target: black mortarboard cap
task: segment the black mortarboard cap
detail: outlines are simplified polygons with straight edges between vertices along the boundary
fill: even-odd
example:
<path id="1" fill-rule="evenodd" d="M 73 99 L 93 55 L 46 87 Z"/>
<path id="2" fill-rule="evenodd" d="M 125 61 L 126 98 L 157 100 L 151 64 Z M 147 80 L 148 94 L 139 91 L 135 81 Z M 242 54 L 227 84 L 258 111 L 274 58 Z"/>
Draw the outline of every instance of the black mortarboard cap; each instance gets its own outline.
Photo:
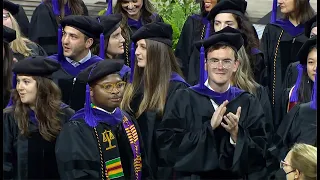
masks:
<path id="1" fill-rule="evenodd" d="M 50 77 L 52 73 L 53 73 L 59 69 L 60 68 L 60 64 L 56 61 L 42 56 L 33 56 L 31 57 L 25 58 L 25 59 L 14 64 L 12 71 L 16 74 L 24 74 L 28 75 L 37 76 Z"/>
<path id="2" fill-rule="evenodd" d="M 240 16 L 244 16 L 244 15 L 246 11 L 247 6 L 247 2 L 244 0 L 222 0 L 224 1 L 219 1 L 212 9 L 209 13 L 207 18 L 209 19 L 207 20 L 213 20 L 217 14 L 222 13 L 232 13 Z"/>
<path id="3" fill-rule="evenodd" d="M 7 10 L 8 11 L 13 15 L 16 15 L 19 11 L 19 5 L 11 2 L 7 0 L 4 0 L 3 3 L 3 9 Z"/>
<path id="4" fill-rule="evenodd" d="M 9 43 L 15 40 L 16 38 L 16 31 L 3 25 L 3 41 L 7 43 Z"/>
<path id="5" fill-rule="evenodd" d="M 103 33 L 105 37 L 110 36 L 114 31 L 120 27 L 120 23 L 122 19 L 122 15 L 120 14 L 111 14 L 109 15 L 99 16 L 100 22 L 103 27 Z"/>
<path id="6" fill-rule="evenodd" d="M 134 33 L 131 38 L 133 42 L 136 42 L 142 39 L 148 39 L 156 41 L 161 42 L 171 47 L 172 47 L 172 35 L 173 31 L 171 25 L 161 22 L 152 22 L 154 23 L 149 23 L 143 26 Z"/>
<path id="7" fill-rule="evenodd" d="M 204 49 L 206 49 L 218 43 L 223 43 L 231 46 L 238 50 L 244 45 L 244 40 L 240 31 L 230 27 L 228 26 L 223 29 L 219 31 L 214 33 L 209 37 L 205 40 L 202 40 L 195 43 L 196 46 L 199 50 L 203 44 Z"/>
<path id="8" fill-rule="evenodd" d="M 311 30 L 315 27 L 317 27 L 317 15 L 315 15 L 315 16 L 308 20 L 305 24 L 305 34 L 309 39 L 311 32 Z"/>
<path id="9" fill-rule="evenodd" d="M 100 34 L 103 32 L 103 28 L 95 18 L 89 16 L 75 15 L 70 15 L 66 17 L 61 21 L 61 25 L 64 29 L 65 26 L 70 26 L 78 30 L 90 38 L 96 39 L 96 40 L 100 38 Z"/>

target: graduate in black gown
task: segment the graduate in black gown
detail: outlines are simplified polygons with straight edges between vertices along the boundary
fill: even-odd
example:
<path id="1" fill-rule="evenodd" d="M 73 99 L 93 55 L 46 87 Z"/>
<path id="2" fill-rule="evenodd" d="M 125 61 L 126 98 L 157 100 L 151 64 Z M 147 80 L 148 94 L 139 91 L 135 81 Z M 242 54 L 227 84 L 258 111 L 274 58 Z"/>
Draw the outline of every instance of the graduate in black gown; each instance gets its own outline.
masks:
<path id="1" fill-rule="evenodd" d="M 5 108 L 9 101 L 10 97 L 10 91 L 12 88 L 12 76 L 13 78 L 12 72 L 13 58 L 13 54 L 10 48 L 9 43 L 16 39 L 16 34 L 15 30 L 12 29 L 5 26 L 3 26 L 3 109 Z"/>
<path id="2" fill-rule="evenodd" d="M 292 87 L 284 89 L 281 98 L 281 104 L 280 109 L 274 112 L 279 113 L 275 116 L 278 117 L 276 121 L 280 123 L 285 116 L 296 104 L 309 102 L 311 100 L 312 90 L 316 73 L 317 63 L 317 36 L 316 36 L 306 41 L 299 51 L 297 57 L 300 63 L 297 66 L 298 75 L 295 83 Z"/>
<path id="3" fill-rule="evenodd" d="M 264 60 L 263 53 L 258 49 L 259 45 L 259 39 L 255 35 L 257 34 L 251 24 L 246 14 L 247 4 L 246 0 L 222 0 L 208 13 L 208 19 L 212 21 L 212 25 L 215 32 L 220 30 L 227 26 L 240 30 L 241 32 L 245 34 L 246 38 L 245 48 L 250 61 L 250 65 L 253 72 L 254 77 L 255 81 L 266 87 L 266 77 L 267 79 L 266 66 Z"/>
<path id="4" fill-rule="evenodd" d="M 23 35 L 22 30 L 18 22 L 13 15 L 16 14 L 19 9 L 19 5 L 5 0 L 4 2 L 3 17 L 4 15 L 3 21 L 3 25 L 4 25 L 15 30 L 16 32 L 16 40 L 15 40 L 9 44 L 14 54 L 14 59 L 15 61 L 19 61 L 27 57 L 34 56 L 47 56 L 47 55 L 43 48 L 39 45 L 31 41 Z"/>
<path id="5" fill-rule="evenodd" d="M 315 76 L 315 82 L 313 86 L 312 98 L 310 102 L 300 104 L 293 107 L 290 112 L 286 115 L 281 123 L 277 132 L 274 136 L 273 141 L 274 142 L 273 147 L 270 148 L 269 151 L 272 155 L 274 159 L 274 166 L 269 168 L 269 172 L 270 170 L 272 175 L 270 179 L 283 179 L 285 175 L 282 171 L 277 168 L 276 164 L 283 160 L 285 156 L 292 146 L 297 143 L 303 143 L 311 145 L 316 146 L 317 138 L 317 76 Z"/>
<path id="6" fill-rule="evenodd" d="M 58 138 L 56 146 L 56 153 L 59 170 L 62 179 L 125 179 L 129 180 L 134 179 L 138 180 L 145 179 L 151 175 L 146 164 L 145 156 L 140 133 L 136 121 L 123 111 L 119 107 L 126 84 L 121 78 L 119 72 L 123 66 L 123 61 L 116 59 L 109 59 L 97 63 L 81 72 L 86 79 L 86 104 L 84 108 L 78 111 L 62 129 L 61 133 Z"/>
<path id="7" fill-rule="evenodd" d="M 286 70 L 285 77 L 283 84 L 283 88 L 289 88 L 293 86 L 295 82 L 298 75 L 297 66 L 300 63 L 298 62 L 293 62 L 295 63 L 290 63 Z M 316 15 L 313 17 L 305 23 L 305 33 L 306 37 L 308 37 L 312 38 L 312 37 L 317 35 L 317 19 L 316 21 L 317 15 Z"/>
<path id="8" fill-rule="evenodd" d="M 60 0 L 43 0 L 39 6 L 37 6 L 32 15 L 30 23 L 29 32 L 29 38 L 33 41 L 37 43 L 44 48 L 48 55 L 52 55 L 57 53 L 58 47 L 57 43 L 58 31 L 58 26 L 63 18 L 70 15 L 84 15 L 88 16 L 88 11 L 86 6 L 82 0 L 66 0 L 68 1 Z"/>
<path id="9" fill-rule="evenodd" d="M 130 83 L 125 91 L 123 100 L 121 104 L 121 108 L 137 119 L 147 155 L 148 160 L 156 179 L 171 179 L 172 174 L 171 169 L 167 169 L 162 163 L 158 161 L 158 150 L 156 142 L 155 132 L 161 120 L 165 107 L 175 92 L 179 89 L 183 89 L 189 86 L 181 76 L 182 73 L 172 50 L 172 33 L 173 31 L 171 25 L 160 22 L 153 22 L 145 25 L 138 30 L 136 32 L 132 37 L 133 42 L 136 43 L 136 48 L 135 53 L 136 57 L 132 56 L 131 62 L 133 67 L 131 72 Z"/>
<path id="10" fill-rule="evenodd" d="M 175 179 L 262 179 L 265 177 L 264 167 L 265 167 L 264 153 L 267 143 L 268 125 L 262 108 L 257 98 L 253 95 L 230 85 L 230 81 L 233 73 L 237 70 L 239 63 L 236 51 L 243 45 L 243 40 L 240 34 L 223 32 L 219 31 L 214 34 L 207 39 L 198 43 L 196 47 L 206 50 L 206 63 L 201 60 L 200 69 L 200 82 L 195 86 L 185 89 L 176 91 L 172 100 L 166 107 L 164 115 L 157 131 L 157 141 L 159 148 L 159 155 L 161 160 L 166 162 L 168 166 L 172 166 L 175 171 Z M 205 83 L 204 74 L 204 70 L 205 66 L 208 71 L 208 79 Z M 203 61 L 205 53 L 199 54 Z"/>
<path id="11" fill-rule="evenodd" d="M 12 92 L 12 105 L 3 110 L 3 151 L 4 155 L 3 164 L 3 171 L 4 179 L 60 179 L 58 171 L 54 149 L 56 140 L 62 126 L 74 113 L 74 111 L 61 102 L 61 92 L 57 85 L 50 79 L 53 72 L 58 70 L 60 65 L 56 62 L 40 56 L 37 56 L 26 59 L 15 64 L 12 71 L 16 74 L 16 86 Z"/>
<path id="12" fill-rule="evenodd" d="M 186 78 L 188 83 L 193 84 L 191 85 L 198 83 L 199 65 L 199 61 L 198 63 L 200 53 L 198 49 L 194 45 L 195 42 L 204 39 L 206 34 L 206 28 L 209 27 L 208 31 L 210 31 L 210 22 L 207 18 L 208 12 L 216 5 L 218 0 L 200 0 L 201 6 L 200 4 L 201 13 L 188 16 L 184 24 L 175 50 L 175 54 L 177 58 L 181 61 L 181 68 L 183 72 L 184 77 Z"/>
<path id="13" fill-rule="evenodd" d="M 287 68 L 290 63 L 298 61 L 296 57 L 297 53 L 303 44 L 308 38 L 304 35 L 304 23 L 308 20 L 314 15 L 314 11 L 310 5 L 308 1 L 296 1 L 300 4 L 294 4 L 294 1 L 280 2 L 285 4 L 279 7 L 289 7 L 287 8 L 281 8 L 281 11 L 284 15 L 284 17 L 280 19 L 276 19 L 277 5 L 277 0 L 274 0 L 272 16 L 271 22 L 265 27 L 261 41 L 261 48 L 264 54 L 264 58 L 266 59 L 268 70 L 267 69 L 268 78 L 267 85 L 269 89 L 270 98 L 275 122 L 274 123 L 275 127 L 278 127 L 279 123 L 275 121 L 279 119 L 276 115 L 275 111 L 280 108 L 283 85 L 285 74 Z M 299 11 L 299 14 L 295 15 L 296 19 L 289 19 L 290 14 L 294 14 Z"/>
<path id="14" fill-rule="evenodd" d="M 100 34 L 102 36 L 103 28 L 95 18 L 87 16 L 71 15 L 64 18 L 61 22 L 63 30 L 63 36 L 59 37 L 58 46 L 58 54 L 53 55 L 48 57 L 55 60 L 61 64 L 61 68 L 53 74 L 54 81 L 58 84 L 62 91 L 62 98 L 63 102 L 67 104 L 76 111 L 84 107 L 85 91 L 85 82 L 83 82 L 77 78 L 78 74 L 83 70 L 88 67 L 103 59 L 93 54 L 89 49 L 95 44 L 99 42 Z M 105 41 L 102 41 L 102 47 Z"/>
<path id="15" fill-rule="evenodd" d="M 117 0 L 113 11 L 112 6 L 112 1 L 109 1 L 108 8 L 106 12 L 106 14 L 115 13 L 115 14 L 119 13 L 122 14 L 122 20 L 121 24 L 122 30 L 122 34 L 126 41 L 124 47 L 125 52 L 122 56 L 122 59 L 125 59 L 125 65 L 130 66 L 131 68 L 130 57 L 132 52 L 134 55 L 134 50 L 132 50 L 131 45 L 131 36 L 140 28 L 144 25 L 153 22 L 163 22 L 163 20 L 161 16 L 155 12 L 155 9 L 150 1 L 151 0 Z"/>

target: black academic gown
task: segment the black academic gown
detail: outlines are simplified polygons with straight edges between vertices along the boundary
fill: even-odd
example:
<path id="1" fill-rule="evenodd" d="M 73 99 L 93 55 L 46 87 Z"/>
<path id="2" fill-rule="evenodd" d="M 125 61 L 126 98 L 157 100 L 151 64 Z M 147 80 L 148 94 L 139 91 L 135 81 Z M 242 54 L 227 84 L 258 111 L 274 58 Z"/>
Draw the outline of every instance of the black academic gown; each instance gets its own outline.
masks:
<path id="1" fill-rule="evenodd" d="M 132 19 L 128 19 L 128 25 L 130 29 L 129 30 L 130 37 L 141 27 L 146 24 L 148 23 L 146 22 L 145 22 L 141 19 L 138 21 Z M 130 58 L 131 50 L 131 39 L 128 43 L 128 41 L 125 42 L 124 54 L 120 56 L 120 58 L 125 60 L 125 65 L 129 66 L 129 67 L 131 66 L 130 62 L 131 62 Z M 158 14 L 155 13 L 150 17 L 152 22 L 163 22 L 163 21 L 162 17 Z"/>
<path id="2" fill-rule="evenodd" d="M 154 175 L 155 179 L 171 179 L 172 175 L 171 168 L 166 168 L 166 166 L 162 164 L 158 161 L 158 148 L 156 142 L 156 130 L 162 118 L 156 111 L 149 110 L 141 114 L 137 119 L 138 124 L 141 131 L 142 139 L 145 146 L 145 150 L 147 154 L 148 163 L 151 167 L 153 175 Z M 176 91 L 180 89 L 184 89 L 188 87 L 186 83 L 179 81 L 170 81 L 167 96 L 166 103 L 166 107 L 171 98 Z M 130 104 L 133 112 L 127 112 L 133 116 L 137 112 L 143 97 L 143 90 L 144 89 L 140 88 Z"/>
<path id="3" fill-rule="evenodd" d="M 47 55 L 47 53 L 45 51 L 40 45 L 36 44 L 27 43 L 27 46 L 30 50 L 31 48 L 31 55 L 29 56 L 42 56 L 46 57 Z M 25 59 L 23 58 L 28 58 L 26 57 L 22 54 L 18 53 L 13 53 L 14 58 L 15 58 L 19 61 Z"/>
<path id="4" fill-rule="evenodd" d="M 171 102 L 166 108 L 164 116 L 157 131 L 157 140 L 160 159 L 175 169 L 175 179 L 251 179 L 256 180 L 265 178 L 265 161 L 263 156 L 267 141 L 266 123 L 263 110 L 257 98 L 246 92 L 242 92 L 229 102 L 226 113 L 231 112 L 236 113 L 238 107 L 242 106 L 237 143 L 234 147 L 230 142 L 230 134 L 221 126 L 213 131 L 210 124 L 210 120 L 215 110 L 208 96 L 202 95 L 190 88 L 177 91 Z"/>
<path id="5" fill-rule="evenodd" d="M 21 31 L 25 37 L 28 37 L 29 24 L 30 24 L 27 16 L 22 6 L 20 4 L 19 7 L 19 12 L 15 15 L 14 16 L 14 17 L 18 23 L 20 27 Z"/>
<path id="6" fill-rule="evenodd" d="M 38 126 L 33 121 L 29 120 L 29 128 L 30 136 L 26 137 L 21 135 L 16 121 L 13 116 L 13 112 L 5 112 L 3 115 L 3 150 L 4 154 L 3 167 L 4 179 L 42 179 L 40 180 L 49 179 L 60 179 L 56 162 L 56 159 L 54 151 L 56 141 L 55 140 L 51 142 L 47 141 L 40 135 Z M 62 107 L 62 114 L 58 116 L 60 120 L 62 125 L 74 114 L 73 110 L 67 106 Z"/>
<path id="7" fill-rule="evenodd" d="M 124 176 L 117 179 L 126 179 L 128 180 L 135 179 L 133 160 L 133 152 L 130 145 L 130 142 L 124 128 L 122 119 L 118 120 L 108 118 L 115 115 L 114 114 L 105 116 L 103 111 L 93 109 L 94 113 L 98 119 L 102 119 L 96 127 L 96 131 L 85 122 L 84 117 L 84 109 L 80 109 L 75 115 L 63 128 L 58 138 L 56 148 L 56 153 L 58 166 L 61 179 L 106 179 L 102 178 L 101 157 L 103 162 L 103 167 L 105 162 L 120 157 L 120 161 L 122 166 Z M 139 128 L 135 120 L 129 117 L 126 113 L 125 115 L 134 125 L 138 133 L 138 138 L 140 142 L 141 157 L 143 162 L 142 167 L 142 179 L 148 179 L 151 174 L 149 170 L 149 166 L 146 164 L 145 155 Z M 106 131 L 113 134 L 105 133 Z M 101 150 L 100 152 L 99 144 L 100 144 Z M 105 173 L 105 166 L 103 169 Z"/>
<path id="8" fill-rule="evenodd" d="M 91 59 L 76 67 L 75 67 L 67 61 L 64 57 L 59 60 L 58 59 L 58 55 L 54 55 L 52 56 L 47 57 L 49 58 L 57 61 L 60 63 L 61 67 L 60 69 L 52 74 L 53 81 L 58 85 L 61 90 L 62 94 L 62 101 L 67 104 L 71 106 L 70 107 L 76 111 L 79 110 L 84 107 L 85 99 L 86 82 L 87 77 L 85 77 L 79 78 L 78 76 L 81 71 L 94 64 L 102 60 L 104 60 L 95 55 L 92 55 Z"/>
<path id="9" fill-rule="evenodd" d="M 286 70 L 289 64 L 297 61 L 296 56 L 299 50 L 303 44 L 308 38 L 305 36 L 303 31 L 295 36 L 290 35 L 287 31 L 277 24 L 268 24 L 265 28 L 263 34 L 261 42 L 262 50 L 264 53 L 264 57 L 267 61 L 268 73 L 268 86 L 270 94 L 271 104 L 273 109 L 273 113 L 275 121 L 274 125 L 276 129 L 279 125 L 279 122 L 277 122 L 278 118 L 275 116 L 279 113 L 275 112 L 280 109 L 281 97 L 283 86 L 284 79 Z M 274 57 L 277 49 L 277 54 L 276 58 Z M 281 31 L 283 31 L 283 33 L 280 38 Z M 279 44 L 278 48 L 275 47 Z"/>
<path id="10" fill-rule="evenodd" d="M 273 138 L 273 143 L 274 141 L 273 147 L 269 149 L 269 153 L 272 155 L 274 163 L 273 167 L 269 167 L 269 171 L 270 171 L 272 175 L 270 179 L 285 179 L 285 175 L 283 170 L 279 169 L 278 165 L 280 161 L 284 159 L 286 155 L 290 150 L 291 147 L 296 143 L 303 143 L 312 145 L 316 145 L 317 133 L 317 116 L 316 118 L 317 111 L 310 107 L 311 102 L 307 102 L 309 103 L 304 103 L 294 106 L 283 119 L 276 133 Z"/>
<path id="11" fill-rule="evenodd" d="M 58 24 L 57 19 L 52 9 L 52 6 L 44 3 L 42 3 L 38 6 L 37 6 L 33 13 L 30 23 L 29 30 L 29 36 L 30 40 L 39 44 L 45 50 L 48 55 L 52 55 L 57 53 L 58 49 L 57 40 L 58 42 L 57 34 L 58 36 Z M 86 5 L 81 0 L 84 13 L 84 15 L 88 16 L 88 11 Z"/>
<path id="12" fill-rule="evenodd" d="M 294 86 L 295 83 L 297 79 L 298 75 L 297 65 L 301 62 L 298 61 L 293 63 L 292 64 L 291 62 L 287 68 L 285 75 L 284 81 L 283 84 L 283 88 L 289 88 L 293 86 Z"/>

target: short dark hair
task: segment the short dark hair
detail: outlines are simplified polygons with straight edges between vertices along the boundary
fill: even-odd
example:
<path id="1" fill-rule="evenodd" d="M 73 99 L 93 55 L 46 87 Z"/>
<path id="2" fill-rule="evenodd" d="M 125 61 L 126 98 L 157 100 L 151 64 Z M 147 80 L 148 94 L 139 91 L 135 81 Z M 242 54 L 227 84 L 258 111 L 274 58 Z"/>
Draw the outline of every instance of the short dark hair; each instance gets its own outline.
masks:
<path id="1" fill-rule="evenodd" d="M 231 48 L 233 50 L 234 54 L 235 61 L 239 60 L 238 59 L 238 56 L 237 49 L 234 47 L 226 43 L 222 42 L 215 44 L 211 46 L 208 48 L 207 49 L 205 53 L 206 58 L 208 53 L 213 51 L 216 50 L 220 49 Z"/>

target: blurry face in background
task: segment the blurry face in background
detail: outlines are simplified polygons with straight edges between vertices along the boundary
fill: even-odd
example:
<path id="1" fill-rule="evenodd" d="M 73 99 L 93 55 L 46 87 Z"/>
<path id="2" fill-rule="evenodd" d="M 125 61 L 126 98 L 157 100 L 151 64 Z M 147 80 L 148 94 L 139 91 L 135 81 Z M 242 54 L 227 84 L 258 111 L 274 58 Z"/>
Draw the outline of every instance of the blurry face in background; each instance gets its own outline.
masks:
<path id="1" fill-rule="evenodd" d="M 4 24 L 7 28 L 8 27 L 12 29 L 12 23 L 9 13 L 10 12 L 4 9 L 3 10 L 3 26 Z"/>
<path id="2" fill-rule="evenodd" d="M 317 27 L 313 27 L 315 28 L 312 28 L 310 35 L 310 37 L 316 36 L 317 34 Z"/>
<path id="3" fill-rule="evenodd" d="M 16 89 L 18 92 L 22 103 L 30 105 L 30 106 L 34 106 L 36 98 L 37 92 L 37 83 L 33 78 L 32 76 L 25 76 L 17 75 L 17 82 Z"/>
<path id="4" fill-rule="evenodd" d="M 210 12 L 213 7 L 217 4 L 217 0 L 203 0 L 204 4 L 204 8 L 206 12 Z"/>
<path id="5" fill-rule="evenodd" d="M 239 27 L 237 22 L 233 14 L 231 13 L 220 13 L 216 15 L 214 21 L 214 28 L 215 32 L 217 32 L 223 29 L 227 26 L 229 26 L 235 29 L 238 29 Z"/>
<path id="6" fill-rule="evenodd" d="M 317 49 L 315 48 L 313 48 L 309 53 L 307 61 L 307 73 L 309 78 L 314 82 L 315 80 L 316 71 L 317 67 Z"/>
<path id="7" fill-rule="evenodd" d="M 140 15 L 140 11 L 143 5 L 143 0 L 122 0 L 121 5 L 123 10 L 126 11 L 127 15 L 131 18 L 135 19 L 139 19 Z"/>
<path id="8" fill-rule="evenodd" d="M 142 39 L 137 42 L 136 47 L 137 47 L 135 53 L 137 61 L 138 68 L 139 67 L 144 68 L 146 66 L 147 62 L 147 48 L 145 39 Z"/>
<path id="9" fill-rule="evenodd" d="M 117 55 L 120 55 L 124 53 L 124 44 L 125 40 L 121 34 L 121 28 L 119 27 L 118 29 L 113 32 L 110 36 L 108 43 L 107 50 L 107 54 L 108 54 L 113 57 Z"/>
<path id="10" fill-rule="evenodd" d="M 295 11 L 295 0 L 278 0 L 278 3 L 280 7 L 281 11 L 281 13 L 286 14 L 287 14 L 291 13 Z"/>

